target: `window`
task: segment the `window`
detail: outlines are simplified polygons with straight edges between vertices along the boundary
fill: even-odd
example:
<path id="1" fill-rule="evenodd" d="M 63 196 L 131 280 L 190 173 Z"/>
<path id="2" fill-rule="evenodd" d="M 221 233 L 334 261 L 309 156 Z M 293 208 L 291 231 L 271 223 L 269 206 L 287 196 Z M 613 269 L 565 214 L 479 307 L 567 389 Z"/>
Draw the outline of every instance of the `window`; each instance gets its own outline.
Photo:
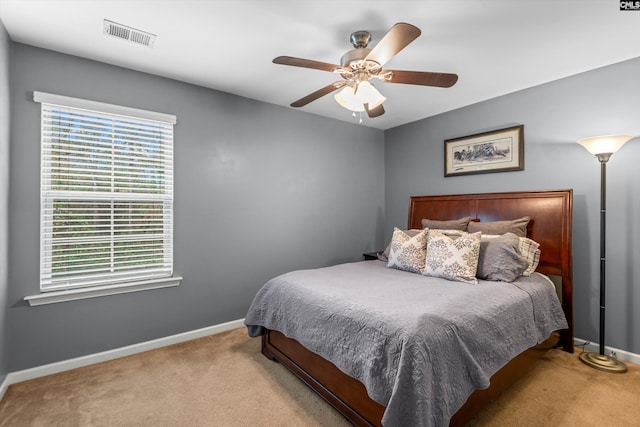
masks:
<path id="1" fill-rule="evenodd" d="M 41 103 L 41 249 L 40 288 L 42 292 L 128 284 L 139 284 L 173 276 L 173 134 L 174 116 L 38 92 L 34 92 L 34 100 Z"/>

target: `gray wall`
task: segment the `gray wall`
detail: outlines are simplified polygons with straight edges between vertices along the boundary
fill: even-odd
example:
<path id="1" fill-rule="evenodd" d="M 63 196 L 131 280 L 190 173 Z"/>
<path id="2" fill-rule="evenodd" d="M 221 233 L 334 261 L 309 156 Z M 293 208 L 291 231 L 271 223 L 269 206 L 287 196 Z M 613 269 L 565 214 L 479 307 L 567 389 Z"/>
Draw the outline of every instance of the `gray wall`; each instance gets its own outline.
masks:
<path id="1" fill-rule="evenodd" d="M 23 45 L 13 43 L 12 66 L 12 132 L 10 184 L 10 234 L 8 313 L 9 372 L 243 318 L 258 288 L 272 276 L 294 269 L 318 267 L 361 259 L 363 253 L 383 246 L 384 164 L 384 132 L 335 121 L 183 83 Z M 174 114 L 178 122 L 175 128 L 175 273 L 184 277 L 182 286 L 36 307 L 27 307 L 21 298 L 39 293 L 39 105 L 32 101 L 32 91 L 36 90 Z"/>
<path id="2" fill-rule="evenodd" d="M 10 129 L 9 123 L 10 119 L 9 108 L 10 100 L 9 63 L 11 44 L 7 33 L 2 22 L 0 20 L 0 385 L 8 372 L 7 364 L 8 354 L 8 341 L 6 337 L 7 324 L 6 320 L 8 283 L 8 221 L 9 171 L 9 151 Z"/>
<path id="3" fill-rule="evenodd" d="M 0 381 L 6 373 L 242 318 L 255 292 L 268 278 L 291 269 L 310 268 L 360 259 L 362 252 L 383 248 L 394 225 L 405 226 L 409 195 L 574 188 L 574 260 L 576 336 L 598 341 L 599 164 L 575 140 L 581 137 L 610 133 L 640 134 L 637 112 L 640 108 L 640 59 L 633 60 L 502 97 L 383 132 L 318 117 L 150 75 L 9 42 L 4 29 L 0 28 L 0 264 Z M 21 298 L 38 293 L 39 221 L 39 105 L 30 100 L 36 90 L 176 114 L 175 272 L 185 278 L 180 287 L 28 308 Z M 634 139 L 610 160 L 608 179 L 608 345 L 640 354 L 639 309 L 639 266 L 633 263 L 640 253 L 640 228 L 634 220 L 640 213 L 640 168 L 636 167 L 640 143 Z M 525 171 L 443 178 L 443 140 L 520 123 L 525 125 Z M 8 112 L 9 56 L 11 60 L 11 118 Z M 11 121 L 11 145 L 9 149 L 9 117 Z"/>
<path id="4" fill-rule="evenodd" d="M 600 166 L 597 160 L 575 142 L 578 138 L 615 133 L 640 134 L 640 79 L 640 58 L 638 58 L 501 97 L 386 131 L 385 136 L 385 240 L 389 240 L 394 226 L 406 226 L 409 196 L 415 195 L 573 188 L 574 193 L 573 237 L 575 335 L 598 343 L 599 319 L 599 246 Z M 637 219 L 640 215 L 640 138 L 632 140 L 610 159 L 607 168 L 607 310 L 606 345 L 640 354 L 640 242 L 640 226 Z M 525 124 L 525 171 L 444 178 L 444 140 L 509 126 L 515 124 Z"/>

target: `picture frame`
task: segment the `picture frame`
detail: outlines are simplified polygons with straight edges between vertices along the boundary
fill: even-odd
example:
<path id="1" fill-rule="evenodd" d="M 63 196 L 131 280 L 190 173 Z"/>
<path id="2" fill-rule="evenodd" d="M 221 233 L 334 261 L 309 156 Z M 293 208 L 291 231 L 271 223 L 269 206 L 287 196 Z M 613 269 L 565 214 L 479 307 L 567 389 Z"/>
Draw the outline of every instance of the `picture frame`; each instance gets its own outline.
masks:
<path id="1" fill-rule="evenodd" d="M 444 141 L 445 154 L 444 158 L 445 164 L 445 177 L 476 174 L 524 170 L 524 124 L 447 140 Z"/>

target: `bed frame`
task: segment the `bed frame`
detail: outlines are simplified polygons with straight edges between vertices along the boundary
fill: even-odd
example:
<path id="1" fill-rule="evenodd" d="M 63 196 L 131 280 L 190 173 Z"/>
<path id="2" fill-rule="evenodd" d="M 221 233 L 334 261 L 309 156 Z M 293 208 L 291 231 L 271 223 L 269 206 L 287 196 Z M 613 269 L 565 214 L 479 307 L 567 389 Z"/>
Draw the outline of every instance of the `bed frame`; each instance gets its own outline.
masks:
<path id="1" fill-rule="evenodd" d="M 408 228 L 421 228 L 421 219 L 448 220 L 469 216 L 473 219 L 483 221 L 509 220 L 527 216 L 532 217 L 527 230 L 528 237 L 540 243 L 541 255 L 538 272 L 559 278 L 559 294 L 569 327 L 565 330 L 554 333 L 544 342 L 525 351 L 510 361 L 491 378 L 491 386 L 487 389 L 474 391 L 467 401 L 451 419 L 450 426 L 463 426 L 513 383 L 526 374 L 546 351 L 556 346 L 562 346 L 564 351 L 573 353 L 572 246 L 572 190 L 495 193 L 460 195 L 410 197 Z M 385 407 L 369 398 L 363 384 L 343 373 L 330 362 L 303 347 L 297 342 L 276 331 L 267 330 L 262 338 L 262 352 L 266 357 L 280 362 L 356 426 L 380 426 Z"/>

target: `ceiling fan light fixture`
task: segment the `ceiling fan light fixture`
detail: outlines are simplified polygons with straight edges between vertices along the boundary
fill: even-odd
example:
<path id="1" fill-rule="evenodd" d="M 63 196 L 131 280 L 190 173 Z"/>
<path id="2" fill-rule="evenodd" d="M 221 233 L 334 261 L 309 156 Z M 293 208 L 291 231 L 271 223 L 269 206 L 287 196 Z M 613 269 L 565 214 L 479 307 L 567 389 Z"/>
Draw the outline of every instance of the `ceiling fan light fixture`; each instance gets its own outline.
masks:
<path id="1" fill-rule="evenodd" d="M 356 98 L 363 104 L 368 104 L 370 110 L 382 104 L 386 99 L 369 81 L 363 81 L 358 84 L 356 94 Z"/>
<path id="2" fill-rule="evenodd" d="M 337 103 L 348 110 L 356 112 L 361 112 L 365 110 L 364 105 L 367 104 L 370 110 L 375 108 L 382 104 L 386 99 L 370 82 L 365 80 L 360 82 L 356 85 L 347 85 L 337 94 L 334 97 Z"/>
<path id="3" fill-rule="evenodd" d="M 355 91 L 353 86 L 347 85 L 341 91 L 337 93 L 334 97 L 337 103 L 343 107 L 351 111 L 358 112 L 364 111 L 364 107 L 362 102 L 356 97 Z"/>

